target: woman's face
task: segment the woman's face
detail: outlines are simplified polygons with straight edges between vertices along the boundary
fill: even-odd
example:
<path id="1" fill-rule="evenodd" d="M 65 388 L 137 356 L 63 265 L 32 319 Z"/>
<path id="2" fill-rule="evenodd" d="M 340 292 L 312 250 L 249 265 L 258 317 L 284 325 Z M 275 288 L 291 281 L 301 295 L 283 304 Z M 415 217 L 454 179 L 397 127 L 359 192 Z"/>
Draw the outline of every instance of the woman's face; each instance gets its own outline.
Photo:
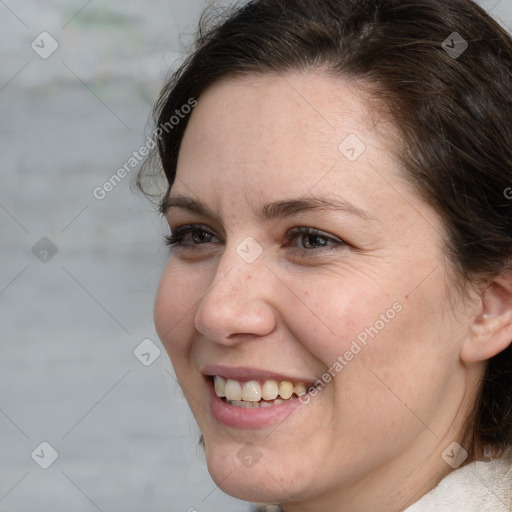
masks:
<path id="1" fill-rule="evenodd" d="M 430 487 L 449 468 L 440 455 L 453 441 L 463 442 L 459 434 L 469 407 L 466 401 L 475 377 L 460 360 L 460 348 L 467 336 L 468 324 L 455 299 L 450 300 L 443 226 L 436 212 L 424 203 L 401 177 L 399 165 L 391 149 L 392 125 L 371 114 L 363 93 L 353 85 L 317 72 L 282 76 L 265 75 L 223 80 L 204 92 L 192 114 L 181 146 L 176 178 L 168 203 L 168 222 L 178 239 L 163 273 L 155 304 L 155 320 L 158 333 L 170 356 L 180 384 L 202 432 L 209 470 L 219 487 L 240 499 L 286 503 L 318 504 L 328 511 L 330 502 L 357 503 L 360 511 L 377 500 L 383 506 L 403 491 L 402 503 L 410 499 L 409 493 Z M 280 391 L 285 399 L 294 388 L 294 395 L 280 403 L 270 400 Z M 213 375 L 218 375 L 218 391 L 231 401 L 214 393 Z M 316 382 L 316 391 L 301 396 L 302 391 Z"/>

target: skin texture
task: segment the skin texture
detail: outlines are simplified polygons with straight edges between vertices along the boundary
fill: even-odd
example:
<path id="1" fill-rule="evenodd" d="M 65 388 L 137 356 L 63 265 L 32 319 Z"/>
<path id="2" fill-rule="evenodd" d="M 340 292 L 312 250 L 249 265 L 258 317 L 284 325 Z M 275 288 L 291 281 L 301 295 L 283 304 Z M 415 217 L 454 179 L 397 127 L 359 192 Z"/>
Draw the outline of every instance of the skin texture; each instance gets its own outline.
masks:
<path id="1" fill-rule="evenodd" d="M 201 224 L 211 237 L 187 235 L 181 245 L 175 246 L 164 270 L 155 303 L 155 325 L 170 356 L 180 384 L 204 436 L 209 472 L 222 490 L 241 499 L 282 504 L 286 510 L 397 511 L 416 501 L 452 469 L 440 456 L 453 440 L 471 450 L 473 441 L 464 434 L 487 359 L 504 348 L 512 337 L 510 317 L 503 305 L 511 296 L 499 282 L 484 292 L 475 290 L 464 300 L 454 290 L 444 249 L 445 228 L 436 212 L 423 202 L 406 181 L 392 150 L 393 124 L 369 112 L 369 103 L 360 87 L 317 71 L 227 79 L 215 84 L 202 95 L 192 115 L 180 150 L 176 180 L 170 193 L 200 201 L 216 214 L 215 218 L 179 207 L 170 207 L 167 217 L 172 230 L 188 224 Z M 205 380 L 198 369 L 206 364 L 252 367 L 290 374 L 305 380 L 316 380 L 348 350 L 358 335 L 377 322 L 395 303 L 402 308 L 318 394 L 277 425 L 259 429 L 239 429 L 222 426 L 210 415 Z M 270 219 L 261 215 L 265 203 L 313 197 L 346 201 L 366 212 L 366 218 L 328 207 Z M 351 133 L 366 145 L 363 153 L 352 162 L 338 145 Z M 248 236 L 257 241 L 263 253 L 248 264 L 236 249 Z M 261 452 L 261 460 L 248 469 L 236 454 L 249 441 Z M 295 227 L 317 228 L 328 238 L 288 234 Z"/>

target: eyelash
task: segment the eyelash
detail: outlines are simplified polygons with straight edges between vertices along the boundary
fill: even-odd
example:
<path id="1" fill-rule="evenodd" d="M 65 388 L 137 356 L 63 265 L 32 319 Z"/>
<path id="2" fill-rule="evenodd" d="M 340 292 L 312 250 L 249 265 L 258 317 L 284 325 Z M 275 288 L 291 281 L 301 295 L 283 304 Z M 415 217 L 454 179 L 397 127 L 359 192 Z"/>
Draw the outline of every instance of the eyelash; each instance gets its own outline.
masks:
<path id="1" fill-rule="evenodd" d="M 316 236 L 327 241 L 327 245 L 314 248 L 306 248 L 290 247 L 290 245 L 285 246 L 300 256 L 315 256 L 311 253 L 322 253 L 340 248 L 347 245 L 345 242 L 315 228 L 301 227 L 297 227 L 288 231 L 285 238 L 290 242 L 296 238 L 302 236 Z M 164 236 L 166 245 L 172 247 L 196 247 L 204 244 L 190 243 L 184 242 L 185 236 L 189 234 L 198 233 L 212 237 L 217 237 L 205 225 L 186 225 L 176 228 L 172 234 Z M 206 245 L 211 242 L 205 242 Z"/>
<path id="2" fill-rule="evenodd" d="M 207 227 L 202 225 L 187 225 L 176 228 L 172 234 L 168 235 L 164 235 L 166 245 L 173 247 L 178 246 L 183 246 L 185 245 L 183 241 L 185 236 L 190 233 L 201 233 L 216 236 L 212 233 L 211 233 Z M 194 245 L 202 245 L 200 244 L 191 244 Z"/>

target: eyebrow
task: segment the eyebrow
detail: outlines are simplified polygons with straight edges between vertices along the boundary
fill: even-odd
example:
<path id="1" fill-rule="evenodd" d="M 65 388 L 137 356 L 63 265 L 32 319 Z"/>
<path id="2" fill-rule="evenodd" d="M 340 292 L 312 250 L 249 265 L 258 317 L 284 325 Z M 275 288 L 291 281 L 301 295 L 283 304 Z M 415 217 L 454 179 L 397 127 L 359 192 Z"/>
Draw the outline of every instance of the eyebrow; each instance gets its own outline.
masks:
<path id="1" fill-rule="evenodd" d="M 329 199 L 318 197 L 303 197 L 303 198 L 283 200 L 265 204 L 261 210 L 260 216 L 267 220 L 279 219 L 288 217 L 309 211 L 328 210 L 332 210 L 341 211 L 352 216 L 356 216 L 366 221 L 375 220 L 369 213 L 342 199 Z M 165 216 L 171 208 L 181 208 L 213 219 L 220 222 L 220 216 L 206 205 L 200 201 L 186 196 L 179 195 L 175 196 L 168 196 L 162 201 L 160 211 Z"/>

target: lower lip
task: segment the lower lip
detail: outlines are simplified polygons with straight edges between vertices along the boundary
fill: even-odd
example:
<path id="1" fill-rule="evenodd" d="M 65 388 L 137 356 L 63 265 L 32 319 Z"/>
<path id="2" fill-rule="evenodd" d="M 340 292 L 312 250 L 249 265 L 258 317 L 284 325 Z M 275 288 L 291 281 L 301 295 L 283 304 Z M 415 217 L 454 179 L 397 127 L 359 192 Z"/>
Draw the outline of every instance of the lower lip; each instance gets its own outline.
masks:
<path id="1" fill-rule="evenodd" d="M 228 427 L 253 429 L 266 427 L 281 422 L 303 404 L 299 399 L 293 399 L 284 403 L 267 407 L 249 408 L 242 408 L 231 405 L 219 397 L 214 390 L 211 380 L 208 384 L 209 394 L 209 401 L 212 414 L 218 422 Z"/>

